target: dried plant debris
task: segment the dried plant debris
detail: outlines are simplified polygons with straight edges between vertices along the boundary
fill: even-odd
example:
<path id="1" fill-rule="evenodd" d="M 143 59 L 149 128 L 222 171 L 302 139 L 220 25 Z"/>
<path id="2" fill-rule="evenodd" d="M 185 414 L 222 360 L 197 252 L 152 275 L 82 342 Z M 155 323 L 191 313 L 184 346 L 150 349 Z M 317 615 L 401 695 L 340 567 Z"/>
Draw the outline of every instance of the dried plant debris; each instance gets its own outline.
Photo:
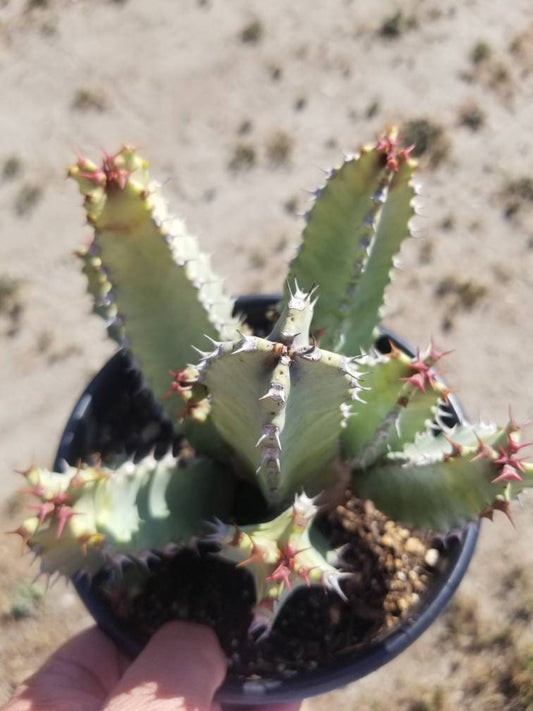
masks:
<path id="1" fill-rule="evenodd" d="M 517 35 L 516 35 L 510 43 L 508 48 L 513 58 L 513 63 L 516 63 L 523 71 L 524 75 L 528 75 L 533 69 L 533 25 L 531 25 Z"/>
<path id="2" fill-rule="evenodd" d="M 251 269 L 260 269 L 264 268 L 267 262 L 266 256 L 263 252 L 257 249 L 255 249 L 250 252 L 249 257 L 249 264 Z"/>
<path id="3" fill-rule="evenodd" d="M 8 611 L 5 613 L 4 618 L 15 620 L 20 620 L 36 616 L 44 594 L 44 587 L 35 583 L 21 583 L 15 591 Z"/>
<path id="4" fill-rule="evenodd" d="M 239 34 L 240 41 L 246 44 L 257 44 L 263 39 L 264 33 L 264 27 L 262 23 L 259 19 L 253 19 L 243 27 Z"/>
<path id="5" fill-rule="evenodd" d="M 387 39 L 396 39 L 402 36 L 407 31 L 415 28 L 419 25 L 414 15 L 407 15 L 401 10 L 400 10 L 384 18 L 378 30 L 378 35 Z"/>
<path id="6" fill-rule="evenodd" d="M 24 307 L 22 302 L 20 293 L 23 281 L 7 275 L 0 275 L 0 317 L 7 319 L 8 325 L 7 336 L 14 336 L 19 330 Z"/>
<path id="7" fill-rule="evenodd" d="M 455 317 L 459 312 L 472 310 L 485 296 L 487 292 L 487 287 L 482 284 L 477 283 L 471 279 L 462 279 L 458 278 L 454 275 L 448 275 L 441 280 L 437 285 L 435 291 L 435 296 L 444 301 L 445 307 L 444 316 L 441 324 L 442 330 L 450 330 L 453 326 Z"/>
<path id="8" fill-rule="evenodd" d="M 71 107 L 74 110 L 82 112 L 96 112 L 101 113 L 105 111 L 109 108 L 108 100 L 102 90 L 89 87 L 83 87 L 78 89 L 77 89 L 72 100 Z"/>
<path id="9" fill-rule="evenodd" d="M 529 176 L 522 176 L 518 178 L 510 179 L 502 189 L 502 194 L 504 201 L 504 216 L 509 219 L 515 216 L 524 204 L 533 203 L 533 178 Z"/>
<path id="10" fill-rule="evenodd" d="M 48 7 L 49 5 L 49 0 L 27 0 L 26 5 L 26 11 L 28 11 L 39 8 L 43 9 Z"/>
<path id="11" fill-rule="evenodd" d="M 252 132 L 253 128 L 253 122 L 249 119 L 245 119 L 241 121 L 237 130 L 238 135 L 248 135 Z"/>
<path id="12" fill-rule="evenodd" d="M 472 49 L 470 53 L 470 62 L 473 70 L 466 72 L 462 75 L 463 79 L 469 82 L 477 82 L 486 87 L 494 91 L 502 99 L 508 99 L 512 98 L 513 88 L 512 74 L 505 55 L 501 52 L 496 52 L 484 41 L 479 41 Z"/>
<path id="13" fill-rule="evenodd" d="M 287 247 L 289 244 L 289 240 L 286 235 L 281 235 L 279 239 L 276 243 L 274 247 L 274 251 L 277 253 L 283 252 Z"/>
<path id="14" fill-rule="evenodd" d="M 283 208 L 286 213 L 292 215 L 299 215 L 301 209 L 300 206 L 300 200 L 298 195 L 291 195 L 283 204 Z"/>
<path id="15" fill-rule="evenodd" d="M 233 153 L 228 163 L 228 168 L 233 172 L 240 172 L 249 170 L 257 164 L 257 155 L 255 147 L 249 143 L 239 142 L 234 146 Z"/>
<path id="16" fill-rule="evenodd" d="M 15 199 L 14 207 L 16 215 L 19 217 L 29 217 L 38 204 L 42 199 L 43 195 L 43 190 L 39 185 L 31 183 L 24 183 L 17 193 Z"/>
<path id="17" fill-rule="evenodd" d="M 48 356 L 48 362 L 51 366 L 56 363 L 64 361 L 72 357 L 81 355 L 83 351 L 79 344 L 71 343 L 72 344 L 67 344 L 60 348 L 51 352 Z"/>
<path id="18" fill-rule="evenodd" d="M 266 147 L 266 155 L 269 162 L 272 167 L 279 167 L 288 165 L 290 163 L 294 145 L 294 140 L 289 134 L 283 131 L 278 131 L 269 138 Z"/>
<path id="19" fill-rule="evenodd" d="M 485 112 L 474 102 L 469 102 L 461 107 L 459 111 L 458 121 L 461 126 L 465 126 L 473 131 L 478 131 L 484 124 L 486 120 Z"/>
<path id="20" fill-rule="evenodd" d="M 420 264 L 425 265 L 431 264 L 433 260 L 434 250 L 434 244 L 430 239 L 426 239 L 421 242 L 418 255 Z"/>
<path id="21" fill-rule="evenodd" d="M 401 133 L 404 146 L 414 146 L 411 154 L 415 157 L 424 157 L 430 167 L 436 168 L 443 160 L 449 157 L 450 149 L 450 141 L 443 126 L 428 118 L 416 118 L 406 122 L 402 128 Z"/>
<path id="22" fill-rule="evenodd" d="M 475 65 L 479 65 L 479 64 L 488 60 L 492 55 L 492 49 L 490 45 L 485 40 L 480 40 L 473 46 L 470 55 L 471 62 Z"/>
<path id="23" fill-rule="evenodd" d="M 365 116 L 367 119 L 371 119 L 375 117 L 379 113 L 381 106 L 379 100 L 376 99 L 370 103 L 367 107 L 365 111 Z"/>
<path id="24" fill-rule="evenodd" d="M 35 347 L 37 352 L 43 354 L 48 353 L 50 350 L 54 341 L 54 337 L 52 331 L 45 329 L 40 331 L 37 337 Z"/>
<path id="25" fill-rule="evenodd" d="M 276 82 L 282 79 L 283 74 L 283 70 L 280 66 L 275 64 L 268 65 L 268 72 L 271 80 Z"/>
<path id="26" fill-rule="evenodd" d="M 4 160 L 1 173 L 3 181 L 7 181 L 15 179 L 21 175 L 23 168 L 23 163 L 21 159 L 16 155 L 11 155 Z"/>
<path id="27" fill-rule="evenodd" d="M 439 225 L 442 230 L 448 231 L 452 230 L 455 226 L 455 219 L 453 215 L 446 215 L 441 221 Z"/>

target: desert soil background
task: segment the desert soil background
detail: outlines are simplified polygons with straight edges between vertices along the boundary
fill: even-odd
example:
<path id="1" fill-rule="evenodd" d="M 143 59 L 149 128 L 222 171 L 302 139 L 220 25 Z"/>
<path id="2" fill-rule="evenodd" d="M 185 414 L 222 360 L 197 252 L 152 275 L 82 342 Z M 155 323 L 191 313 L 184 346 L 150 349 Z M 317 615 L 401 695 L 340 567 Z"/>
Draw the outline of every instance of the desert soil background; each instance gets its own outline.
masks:
<path id="1" fill-rule="evenodd" d="M 73 251 L 88 236 L 75 186 L 65 181 L 65 169 L 78 150 L 94 156 L 128 142 L 143 149 L 174 207 L 201 238 L 232 293 L 280 290 L 280 279 L 296 245 L 310 190 L 324 180 L 322 172 L 393 122 L 419 141 L 423 201 L 413 240 L 402 249 L 402 270 L 391 287 L 384 321 L 415 344 L 425 344 L 431 333 L 440 347 L 456 349 L 444 369 L 472 419 L 506 421 L 509 404 L 519 422 L 533 417 L 533 318 L 533 8 L 530 1 L 470 0 L 389 1 L 233 0 L 0 0 L 0 495 L 2 502 L 0 529 L 10 529 L 25 511 L 14 491 L 20 483 L 13 470 L 36 462 L 51 463 L 62 426 L 81 388 L 114 350 L 92 310 Z M 515 510 L 515 530 L 502 517 L 484 526 L 475 559 L 451 609 L 412 648 L 384 669 L 347 688 L 306 702 L 307 711 L 330 708 L 367 710 L 533 709 L 533 499 L 530 495 Z M 92 623 L 73 594 L 60 582 L 44 596 L 26 557 L 19 557 L 19 540 L 0 538 L 0 701 L 67 636 Z"/>

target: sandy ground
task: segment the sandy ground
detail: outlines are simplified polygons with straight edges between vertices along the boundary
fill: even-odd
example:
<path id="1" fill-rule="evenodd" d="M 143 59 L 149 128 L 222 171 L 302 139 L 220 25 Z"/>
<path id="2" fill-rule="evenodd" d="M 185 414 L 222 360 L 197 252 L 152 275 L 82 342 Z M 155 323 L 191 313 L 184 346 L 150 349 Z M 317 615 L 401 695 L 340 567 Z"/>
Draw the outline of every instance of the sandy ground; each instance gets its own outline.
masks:
<path id="1" fill-rule="evenodd" d="M 446 374 L 473 419 L 505 421 L 509 404 L 519 422 L 533 417 L 532 319 L 533 253 L 533 8 L 527 0 L 441 0 L 353 2 L 209 0 L 0 0 L 0 451 L 4 529 L 22 513 L 12 494 L 19 483 L 12 470 L 52 459 L 60 430 L 79 391 L 113 350 L 91 308 L 72 252 L 87 235 L 75 187 L 64 182 L 65 168 L 78 150 L 97 156 L 102 146 L 113 152 L 125 141 L 143 148 L 175 208 L 201 238 L 231 292 L 276 291 L 298 239 L 307 193 L 323 180 L 322 171 L 390 124 L 425 120 L 426 152 L 422 155 L 423 211 L 416 224 L 416 236 L 402 251 L 402 269 L 391 288 L 385 321 L 414 343 L 425 344 L 431 333 L 439 345 L 456 350 L 446 363 Z M 501 519 L 484 527 L 478 552 L 453 609 L 401 658 L 359 683 L 307 704 L 308 709 L 344 708 L 397 709 L 533 709 L 531 545 L 533 498 L 526 498 L 515 514 L 516 530 Z M 0 540 L 0 700 L 65 637 L 91 622 L 71 593 L 60 585 L 42 600 L 28 584 L 32 576 L 25 560 L 18 560 L 18 541 Z"/>

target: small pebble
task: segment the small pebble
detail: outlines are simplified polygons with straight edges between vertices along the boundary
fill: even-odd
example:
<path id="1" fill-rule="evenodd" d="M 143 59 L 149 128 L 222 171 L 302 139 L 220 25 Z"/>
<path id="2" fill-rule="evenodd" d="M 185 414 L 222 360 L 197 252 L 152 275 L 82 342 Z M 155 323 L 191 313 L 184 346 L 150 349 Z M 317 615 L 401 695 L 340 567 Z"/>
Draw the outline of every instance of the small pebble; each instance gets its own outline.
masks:
<path id="1" fill-rule="evenodd" d="M 426 553 L 424 559 L 427 566 L 432 568 L 436 567 L 439 559 L 439 555 L 440 555 L 438 550 L 434 548 L 429 548 Z"/>
<path id="2" fill-rule="evenodd" d="M 405 548 L 406 552 L 411 554 L 423 556 L 426 548 L 423 543 L 418 539 L 411 536 L 406 540 L 405 544 Z"/>

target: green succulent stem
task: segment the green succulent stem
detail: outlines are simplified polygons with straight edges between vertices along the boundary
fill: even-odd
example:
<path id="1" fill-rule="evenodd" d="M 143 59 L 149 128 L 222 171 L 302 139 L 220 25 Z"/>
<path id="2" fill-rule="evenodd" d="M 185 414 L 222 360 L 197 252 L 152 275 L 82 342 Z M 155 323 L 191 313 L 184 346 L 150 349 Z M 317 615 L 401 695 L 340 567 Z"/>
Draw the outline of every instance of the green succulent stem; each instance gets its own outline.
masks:
<path id="1" fill-rule="evenodd" d="M 482 515 L 491 518 L 496 509 L 508 515 L 510 501 L 524 490 L 533 486 L 533 464 L 524 463 L 517 453 L 520 449 L 519 432 L 511 422 L 506 429 L 479 428 L 486 430 L 479 432 L 471 426 L 456 426 L 451 436 L 442 434 L 430 443 L 425 456 L 422 442 L 431 438 L 429 434 L 421 438 L 415 447 L 409 447 L 403 452 L 389 453 L 381 463 L 366 471 L 354 471 L 354 488 L 359 496 L 371 499 L 380 510 L 398 520 L 420 527 L 445 532 L 462 525 Z"/>
<path id="2" fill-rule="evenodd" d="M 201 341 L 204 334 L 214 338 L 233 338 L 239 323 L 232 317 L 234 302 L 224 294 L 221 281 L 211 269 L 208 257 L 200 251 L 196 238 L 190 235 L 181 221 L 170 216 L 159 188 L 149 175 L 147 162 L 131 148 L 125 146 L 115 156 L 105 155 L 101 168 L 82 158 L 68 173 L 76 181 L 83 196 L 87 219 L 94 230 L 94 240 L 80 252 L 88 279 L 88 287 L 95 301 L 95 311 L 106 319 L 110 335 L 129 348 L 156 398 L 160 400 L 170 387 L 169 369 L 182 370 L 194 357 L 193 346 Z M 168 398 L 162 402 L 175 422 L 181 418 L 183 403 L 177 398 Z"/>
<path id="3" fill-rule="evenodd" d="M 32 507 L 37 512 L 16 530 L 30 548 L 39 554 L 42 572 L 49 575 L 55 572 L 70 576 L 79 571 L 94 575 L 106 563 L 119 563 L 126 556 L 135 560 L 153 549 L 163 549 L 168 543 L 187 544 L 202 531 L 203 522 L 216 516 L 227 516 L 231 510 L 233 481 L 224 470 L 208 460 L 176 458 L 169 454 L 159 461 L 150 456 L 135 464 L 129 460 L 113 471 L 102 466 L 70 467 L 62 474 L 33 467 L 25 474 L 30 487 L 27 491 L 38 500 Z"/>
<path id="4" fill-rule="evenodd" d="M 340 168 L 330 171 L 325 185 L 317 191 L 314 204 L 308 215 L 302 245 L 289 270 L 289 284 L 296 280 L 308 290 L 314 282 L 319 285 L 321 297 L 314 314 L 313 327 L 325 348 L 351 354 L 368 349 L 373 342 L 385 291 L 397 252 L 409 231 L 409 222 L 414 213 L 413 203 L 415 192 L 412 179 L 416 164 L 399 144 L 397 132 L 393 127 L 373 146 L 363 147 L 358 155 L 348 158 Z M 285 302 L 291 297 L 286 289 Z"/>
<path id="5" fill-rule="evenodd" d="M 270 628 L 289 594 L 299 587 L 320 584 L 326 589 L 335 590 L 345 598 L 339 583 L 346 576 L 328 562 L 322 553 L 316 549 L 312 541 L 311 528 L 318 509 L 313 500 L 304 495 L 298 495 L 293 504 L 272 520 L 259 524 L 241 527 L 227 526 L 220 522 L 213 527 L 212 539 L 221 545 L 221 556 L 239 566 L 245 566 L 253 577 L 256 594 L 254 613 L 256 623 Z"/>
<path id="6" fill-rule="evenodd" d="M 273 506 L 285 505 L 301 488 L 313 496 L 333 483 L 335 475 L 330 465 L 339 451 L 339 437 L 344 417 L 343 406 L 357 395 L 357 369 L 348 358 L 311 345 L 308 332 L 315 303 L 310 292 L 301 291 L 296 284 L 293 294 L 268 338 L 244 335 L 236 341 L 214 343 L 214 350 L 204 354 L 198 368 L 198 378 L 206 387 L 211 403 L 210 419 L 222 437 L 234 450 L 251 476 L 255 476 L 266 499 Z"/>

